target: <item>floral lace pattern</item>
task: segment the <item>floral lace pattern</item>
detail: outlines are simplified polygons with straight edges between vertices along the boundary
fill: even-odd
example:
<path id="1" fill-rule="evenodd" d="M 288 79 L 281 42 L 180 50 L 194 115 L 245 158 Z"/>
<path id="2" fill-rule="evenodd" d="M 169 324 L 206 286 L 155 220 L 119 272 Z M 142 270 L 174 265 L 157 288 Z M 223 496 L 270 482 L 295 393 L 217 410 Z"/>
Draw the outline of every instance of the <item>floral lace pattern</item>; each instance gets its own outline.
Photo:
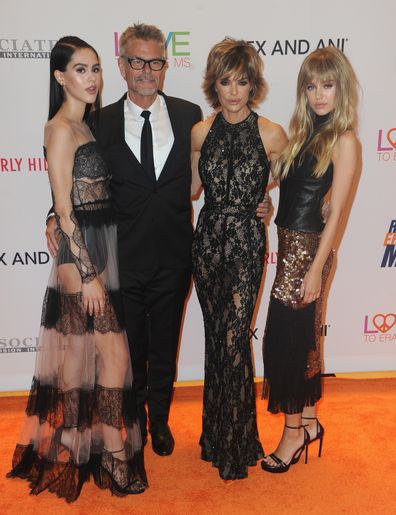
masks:
<path id="1" fill-rule="evenodd" d="M 96 272 L 90 258 L 79 226 L 74 212 L 72 211 L 69 216 L 70 221 L 73 227 L 72 231 L 65 226 L 70 224 L 64 224 L 56 211 L 55 216 L 60 233 L 64 239 L 67 247 L 74 260 L 76 266 L 80 273 L 83 283 L 87 283 L 93 280 L 96 276 Z"/>
<path id="2" fill-rule="evenodd" d="M 121 301 L 119 292 L 105 292 L 104 315 L 99 315 L 89 316 L 84 308 L 81 291 L 75 294 L 66 294 L 52 288 L 47 288 L 44 299 L 42 312 L 41 325 L 47 328 L 54 328 L 60 333 L 66 336 L 72 334 L 77 335 L 81 335 L 87 332 L 97 331 L 103 334 L 110 332 L 120 332 L 124 327 Z"/>
<path id="3" fill-rule="evenodd" d="M 84 482 L 88 481 L 91 472 L 98 487 L 102 489 L 108 489 L 117 496 L 123 496 L 131 494 L 138 494 L 144 492 L 147 486 L 147 480 L 144 472 L 143 457 L 141 453 L 135 456 L 135 460 L 127 460 L 123 461 L 113 457 L 111 453 L 103 449 L 99 455 L 93 455 L 89 464 L 77 467 L 71 460 L 53 462 L 39 455 L 31 445 L 17 445 L 14 453 L 11 472 L 7 473 L 8 478 L 17 477 L 28 480 L 30 484 L 30 491 L 31 495 L 37 495 L 47 489 L 69 503 L 76 501 L 81 491 Z"/>
<path id="4" fill-rule="evenodd" d="M 193 242 L 193 273 L 205 324 L 205 378 L 202 434 L 200 441 L 203 459 L 210 461 L 219 469 L 220 476 L 226 480 L 247 477 L 247 466 L 254 465 L 263 454 L 257 431 L 254 384 L 249 331 L 262 275 L 265 251 L 265 228 L 255 214 L 257 205 L 263 198 L 269 174 L 269 163 L 258 130 L 258 115 L 252 112 L 246 120 L 232 126 L 219 113 L 216 118 L 202 147 L 199 170 L 205 193 L 205 204 L 200 214 Z"/>
<path id="5" fill-rule="evenodd" d="M 97 411 L 100 422 L 121 429 L 123 422 L 122 412 L 123 396 L 123 391 L 119 388 L 107 388 L 97 384 L 96 391 L 96 399 Z"/>

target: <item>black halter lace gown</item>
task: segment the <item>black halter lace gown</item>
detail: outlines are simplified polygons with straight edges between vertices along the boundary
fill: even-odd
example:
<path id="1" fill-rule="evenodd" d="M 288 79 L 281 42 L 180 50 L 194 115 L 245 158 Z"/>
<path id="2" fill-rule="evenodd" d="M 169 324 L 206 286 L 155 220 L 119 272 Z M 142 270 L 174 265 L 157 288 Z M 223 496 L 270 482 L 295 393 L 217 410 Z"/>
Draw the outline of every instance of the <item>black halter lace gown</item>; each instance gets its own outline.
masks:
<path id="1" fill-rule="evenodd" d="M 193 272 L 198 296 L 203 314 L 205 329 L 205 375 L 202 434 L 200 440 L 202 459 L 213 462 L 223 479 L 237 479 L 246 477 L 248 473 L 247 467 L 255 465 L 257 460 L 263 456 L 263 451 L 258 435 L 249 330 L 261 281 L 266 247 L 265 242 L 265 227 L 255 215 L 257 204 L 262 200 L 268 180 L 270 166 L 258 131 L 258 115 L 252 111 L 245 120 L 236 124 L 229 124 L 220 112 L 216 117 L 201 150 L 199 170 L 205 194 L 205 203 L 199 216 L 193 243 Z"/>
<path id="2" fill-rule="evenodd" d="M 332 264 L 333 252 L 330 253 L 323 269 L 321 295 L 316 301 L 306 305 L 302 304 L 299 294 L 302 282 L 315 257 L 324 225 L 321 212 L 323 199 L 331 187 L 333 175 L 333 166 L 331 162 L 323 176 L 317 178 L 312 175 L 316 162 L 312 155 L 306 154 L 301 161 L 301 152 L 297 157 L 286 178 L 280 182 L 280 194 L 278 211 L 275 221 L 278 227 L 278 251 L 276 275 L 271 293 L 263 346 L 265 385 L 264 394 L 268 399 L 268 410 L 274 413 L 281 412 L 290 414 L 302 412 L 305 406 L 313 406 L 321 398 L 321 370 L 322 366 L 321 345 L 322 336 L 321 331 L 323 304 L 323 294 Z M 328 119 L 327 115 L 317 117 L 312 137 L 320 125 Z"/>
<path id="3" fill-rule="evenodd" d="M 109 187 L 110 177 L 94 141 L 78 147 L 75 155 L 71 196 L 72 206 L 69 223 L 60 226 L 61 236 L 59 250 L 53 264 L 44 300 L 35 370 L 25 418 L 13 458 L 13 467 L 8 477 L 16 476 L 29 480 L 32 495 L 47 489 L 70 502 L 78 497 L 83 483 L 92 473 L 99 488 L 108 488 L 118 495 L 143 492 L 146 485 L 141 437 L 137 418 L 128 345 L 124 330 L 119 292 L 116 238 L 116 229 L 111 208 Z M 98 276 L 106 290 L 105 314 L 101 316 L 89 316 L 83 308 L 81 285 Z M 112 454 L 108 451 L 120 451 L 120 441 L 124 452 Z"/>

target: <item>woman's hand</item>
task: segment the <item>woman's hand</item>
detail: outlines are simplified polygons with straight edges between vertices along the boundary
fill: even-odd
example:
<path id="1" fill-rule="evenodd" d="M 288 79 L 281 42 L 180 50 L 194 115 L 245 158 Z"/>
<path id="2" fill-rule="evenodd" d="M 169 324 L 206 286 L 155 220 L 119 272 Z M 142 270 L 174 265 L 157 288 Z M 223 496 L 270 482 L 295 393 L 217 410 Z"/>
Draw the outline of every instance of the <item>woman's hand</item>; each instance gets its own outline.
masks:
<path id="1" fill-rule="evenodd" d="M 92 316 L 93 315 L 99 316 L 104 315 L 105 309 L 105 291 L 98 277 L 96 277 L 88 283 L 82 283 L 82 296 L 84 308 L 87 313 Z"/>
<path id="2" fill-rule="evenodd" d="M 48 220 L 46 226 L 45 234 L 47 241 L 47 246 L 50 253 L 53 258 L 55 258 L 57 254 L 59 247 L 59 234 L 58 227 L 56 221 L 55 216 L 51 216 Z"/>
<path id="3" fill-rule="evenodd" d="M 308 304 L 318 299 L 320 295 L 321 291 L 322 277 L 322 270 L 316 270 L 311 268 L 306 274 L 303 280 L 300 290 L 300 297 L 304 304 Z"/>

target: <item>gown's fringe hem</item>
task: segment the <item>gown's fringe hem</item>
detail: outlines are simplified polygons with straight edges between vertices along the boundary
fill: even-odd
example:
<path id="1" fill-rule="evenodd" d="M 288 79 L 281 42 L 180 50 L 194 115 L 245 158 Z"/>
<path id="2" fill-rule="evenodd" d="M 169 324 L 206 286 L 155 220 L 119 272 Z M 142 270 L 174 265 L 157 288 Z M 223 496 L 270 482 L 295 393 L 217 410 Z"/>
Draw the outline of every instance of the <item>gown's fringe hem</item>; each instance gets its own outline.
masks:
<path id="1" fill-rule="evenodd" d="M 270 384 L 267 378 L 264 378 L 263 391 L 262 397 L 269 400 L 267 410 L 274 414 L 281 412 L 287 414 L 292 414 L 301 413 L 305 407 L 313 406 L 320 400 L 322 393 L 322 388 L 321 373 L 319 373 L 304 382 L 303 390 L 300 395 L 296 395 L 296 392 L 284 392 L 283 398 L 276 398 L 271 389 Z"/>
<path id="2" fill-rule="evenodd" d="M 305 406 L 313 405 L 321 396 L 321 375 L 320 364 L 311 362 L 310 356 L 319 352 L 320 338 L 318 340 L 315 329 L 316 302 L 311 303 L 300 309 L 292 309 L 272 295 L 268 311 L 266 328 L 263 343 L 264 371 L 264 389 L 263 396 L 268 398 L 268 411 L 275 413 L 282 412 L 290 414 L 301 412 Z"/>
<path id="3" fill-rule="evenodd" d="M 138 451 L 131 459 L 122 462 L 112 457 L 111 453 L 105 451 L 101 454 L 92 454 L 88 463 L 77 466 L 70 458 L 67 462 L 53 462 L 39 456 L 31 444 L 26 446 L 18 444 L 15 449 L 11 471 L 7 473 L 6 478 L 18 478 L 26 480 L 30 486 L 30 495 L 37 495 L 46 490 L 57 495 L 59 498 L 63 498 L 69 503 L 76 501 L 80 494 L 84 482 L 89 481 L 91 473 L 96 485 L 102 489 L 109 489 L 113 495 L 122 496 L 141 493 L 148 487 L 144 464 L 143 451 Z M 123 472 L 127 478 L 121 486 L 112 472 L 117 472 L 114 462 L 121 462 L 124 468 Z"/>

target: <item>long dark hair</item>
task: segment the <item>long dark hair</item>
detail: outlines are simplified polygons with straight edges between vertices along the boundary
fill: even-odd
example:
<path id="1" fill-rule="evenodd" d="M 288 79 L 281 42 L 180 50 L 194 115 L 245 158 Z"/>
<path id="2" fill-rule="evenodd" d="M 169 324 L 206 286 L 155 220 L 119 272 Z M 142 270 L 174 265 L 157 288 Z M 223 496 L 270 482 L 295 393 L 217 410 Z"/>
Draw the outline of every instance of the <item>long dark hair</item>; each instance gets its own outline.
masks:
<path id="1" fill-rule="evenodd" d="M 54 74 L 55 70 L 65 71 L 67 66 L 71 59 L 74 53 L 77 49 L 88 48 L 94 52 L 99 60 L 98 54 L 93 47 L 81 39 L 75 36 L 65 36 L 58 40 L 51 52 L 50 59 L 50 82 L 49 109 L 48 120 L 52 119 L 58 111 L 64 100 L 64 93 L 62 87 L 55 78 Z M 98 114 L 100 105 L 100 97 L 99 92 L 94 103 L 95 104 L 87 104 L 84 115 L 84 119 L 86 121 L 92 109 L 93 108 Z"/>

